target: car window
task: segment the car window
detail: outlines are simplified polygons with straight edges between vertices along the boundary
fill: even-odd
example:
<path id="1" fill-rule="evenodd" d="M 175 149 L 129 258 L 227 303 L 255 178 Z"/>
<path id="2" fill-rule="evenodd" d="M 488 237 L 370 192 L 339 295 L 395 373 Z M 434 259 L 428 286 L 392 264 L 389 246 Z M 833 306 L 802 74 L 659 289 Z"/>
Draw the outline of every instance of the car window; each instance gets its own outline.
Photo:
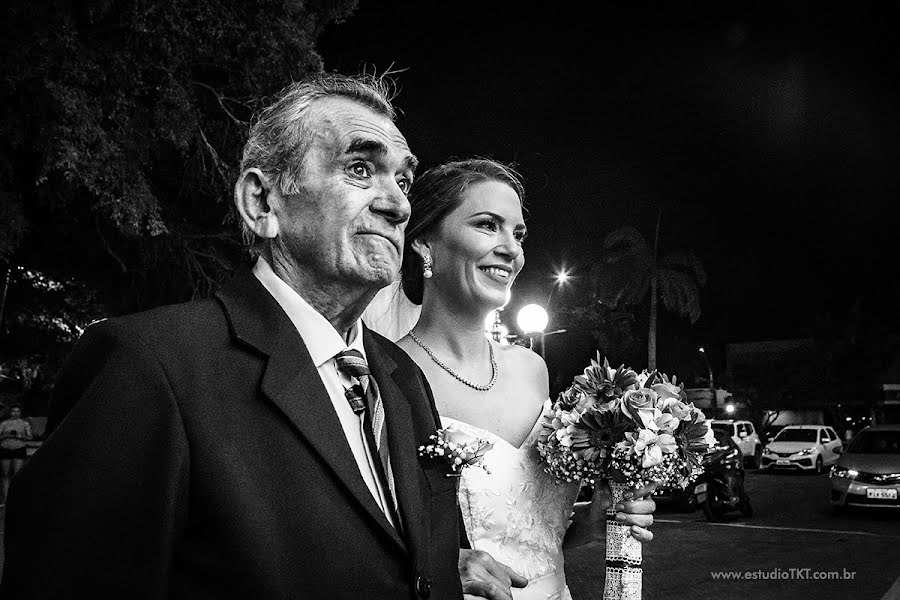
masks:
<path id="1" fill-rule="evenodd" d="M 896 454 L 900 455 L 900 431 L 864 431 L 856 436 L 850 445 L 848 452 L 862 454 Z"/>
<path id="2" fill-rule="evenodd" d="M 833 441 L 838 439 L 838 437 L 836 433 L 833 429 L 827 427 L 826 431 L 828 431 L 832 440 Z"/>
<path id="3" fill-rule="evenodd" d="M 756 432 L 753 425 L 749 423 L 748 423 L 744 425 L 747 429 L 748 435 L 751 435 Z"/>
<path id="4" fill-rule="evenodd" d="M 720 433 L 724 435 L 731 436 L 732 427 L 729 425 L 721 424 L 717 424 L 713 423 L 711 427 L 715 435 L 718 437 Z"/>
<path id="5" fill-rule="evenodd" d="M 829 440 L 829 436 L 827 432 L 823 429 L 824 430 L 820 430 L 819 439 L 820 443 L 827 443 Z"/>
<path id="6" fill-rule="evenodd" d="M 817 439 L 817 430 L 813 429 L 806 429 L 784 428 L 778 434 L 772 441 L 787 442 L 815 442 Z"/>
<path id="7" fill-rule="evenodd" d="M 726 445 L 731 439 L 730 435 L 731 427 L 729 426 L 723 426 L 713 425 L 712 428 L 714 435 L 718 445 Z"/>

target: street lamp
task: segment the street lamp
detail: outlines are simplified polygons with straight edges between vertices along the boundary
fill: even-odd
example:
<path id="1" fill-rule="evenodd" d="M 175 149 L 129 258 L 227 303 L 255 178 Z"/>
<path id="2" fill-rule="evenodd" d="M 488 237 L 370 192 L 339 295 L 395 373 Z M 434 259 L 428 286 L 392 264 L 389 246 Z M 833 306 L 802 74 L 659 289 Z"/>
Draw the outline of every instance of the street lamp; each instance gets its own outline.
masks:
<path id="1" fill-rule="evenodd" d="M 547 312 L 543 307 L 537 304 L 530 304 L 521 308 L 517 316 L 517 323 L 524 333 L 529 336 L 529 347 L 533 347 L 533 336 L 539 333 L 541 338 L 540 355 L 545 357 L 545 336 L 564 333 L 566 329 L 561 329 L 549 332 L 545 332 L 549 319 Z"/>
<path id="2" fill-rule="evenodd" d="M 485 334 L 487 338 L 492 339 L 503 345 L 509 345 L 509 330 L 502 322 L 500 314 L 503 309 L 503 307 L 491 311 L 485 318 L 484 325 Z"/>
<path id="3" fill-rule="evenodd" d="M 546 306 L 546 310 L 550 311 L 550 303 L 554 292 L 558 289 L 560 289 L 566 285 L 572 278 L 568 269 L 562 268 L 554 275 L 554 282 L 548 295 Z"/>
<path id="4" fill-rule="evenodd" d="M 517 322 L 519 326 L 525 334 L 543 332 L 549 322 L 549 318 L 545 308 L 537 304 L 529 304 L 521 308 L 517 316 Z"/>
<path id="5" fill-rule="evenodd" d="M 713 372 L 704 348 L 703 346 L 699 346 L 699 352 L 703 358 L 708 370 L 709 386 L 712 394 L 711 403 L 711 408 L 715 408 L 717 403 Z"/>
<path id="6" fill-rule="evenodd" d="M 541 306 L 537 304 L 529 304 L 521 308 L 517 316 L 517 322 L 520 328 L 525 334 L 529 336 L 529 348 L 533 348 L 533 344 L 534 334 L 540 333 L 543 337 L 543 332 L 549 322 L 549 318 L 546 310 Z M 542 337 L 541 353 L 543 356 L 543 339 Z"/>

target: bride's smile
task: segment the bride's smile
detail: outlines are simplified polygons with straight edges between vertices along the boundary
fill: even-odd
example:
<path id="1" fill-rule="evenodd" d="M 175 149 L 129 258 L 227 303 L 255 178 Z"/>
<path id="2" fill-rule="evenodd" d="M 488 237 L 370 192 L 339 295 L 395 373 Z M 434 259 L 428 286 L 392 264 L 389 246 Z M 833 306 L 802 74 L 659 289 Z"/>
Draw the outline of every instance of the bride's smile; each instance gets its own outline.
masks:
<path id="1" fill-rule="evenodd" d="M 525 262 L 522 245 L 527 234 L 519 196 L 509 185 L 495 180 L 474 184 L 466 190 L 458 207 L 446 216 L 435 235 L 429 236 L 419 246 L 419 250 L 428 253 L 433 259 L 433 291 L 445 297 L 455 298 L 477 315 L 505 304 L 509 290 Z"/>

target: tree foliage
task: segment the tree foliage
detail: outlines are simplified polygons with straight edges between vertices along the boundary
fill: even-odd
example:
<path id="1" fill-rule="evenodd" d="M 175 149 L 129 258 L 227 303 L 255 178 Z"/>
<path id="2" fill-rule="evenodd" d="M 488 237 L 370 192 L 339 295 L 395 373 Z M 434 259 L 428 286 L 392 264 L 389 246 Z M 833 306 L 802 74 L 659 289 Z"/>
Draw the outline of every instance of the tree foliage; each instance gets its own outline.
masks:
<path id="1" fill-rule="evenodd" d="M 641 340 L 633 311 L 623 306 L 615 307 L 603 303 L 593 291 L 587 294 L 575 295 L 560 306 L 559 312 L 567 326 L 573 329 L 589 332 L 598 350 L 616 364 L 635 364 L 640 354 Z"/>
<path id="2" fill-rule="evenodd" d="M 693 324 L 701 315 L 700 290 L 706 283 L 706 274 L 701 262 L 692 252 L 682 250 L 672 252 L 660 258 L 656 243 L 652 248 L 641 233 L 634 227 L 626 226 L 612 232 L 604 239 L 602 256 L 591 269 L 591 279 L 602 303 L 610 307 L 615 307 L 641 304 L 649 295 L 650 305 L 650 314 L 648 326 L 648 367 L 655 368 L 655 345 L 657 322 L 656 303 L 659 298 L 668 310 L 680 316 L 687 317 Z"/>
<path id="3" fill-rule="evenodd" d="M 230 221 L 231 191 L 249 120 L 260 101 L 292 81 L 323 68 L 314 45 L 324 25 L 345 18 L 355 7 L 356 1 L 244 0 L 175 0 L 170 2 L 134 0 L 15 0 L 4 9 L 3 40 L 4 47 L 0 164 L 0 256 L 7 261 L 64 281 L 73 277 L 100 291 L 101 301 L 115 314 L 206 293 L 237 261 L 236 224 Z"/>
<path id="4" fill-rule="evenodd" d="M 5 3 L 0 21 L 3 76 L 0 80 L 0 270 L 5 285 L 0 310 L 0 367 L 4 382 L 17 381 L 21 388 L 41 387 L 82 327 L 99 316 L 125 313 L 208 294 L 242 260 L 237 223 L 231 215 L 231 195 L 251 115 L 270 97 L 292 81 L 324 69 L 315 41 L 325 26 L 343 20 L 355 9 L 357 0 L 12 0 Z"/>

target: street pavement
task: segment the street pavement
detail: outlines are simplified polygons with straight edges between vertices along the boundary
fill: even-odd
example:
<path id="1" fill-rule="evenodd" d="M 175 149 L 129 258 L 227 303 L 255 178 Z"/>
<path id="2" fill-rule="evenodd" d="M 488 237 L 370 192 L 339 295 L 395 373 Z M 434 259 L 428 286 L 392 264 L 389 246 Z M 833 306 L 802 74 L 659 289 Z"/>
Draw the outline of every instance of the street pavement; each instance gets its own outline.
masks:
<path id="1" fill-rule="evenodd" d="M 657 509 L 654 541 L 644 545 L 643 600 L 747 600 L 761 598 L 768 600 L 789 600 L 812 598 L 819 600 L 900 600 L 900 511 L 865 512 L 854 511 L 834 517 L 828 503 L 829 484 L 827 476 L 747 472 L 747 487 L 755 513 L 750 519 L 736 514 L 723 524 L 712 524 L 705 521 L 701 512 L 679 513 L 663 505 Z M 590 600 L 602 598 L 605 545 L 591 544 L 566 553 L 566 570 L 570 589 L 575 600 Z M 715 579 L 714 572 L 748 572 L 757 577 L 774 575 L 777 579 Z M 852 578 L 837 580 L 813 580 L 821 572 L 852 573 Z M 0 536 L 5 512 L 0 507 Z M 0 562 L 2 566 L 3 549 L 0 543 Z"/>
<path id="2" fill-rule="evenodd" d="M 700 512 L 680 513 L 661 505 L 655 516 L 654 541 L 644 545 L 643 599 L 648 600 L 694 599 L 699 600 L 744 600 L 762 598 L 766 600 L 788 600 L 812 598 L 819 600 L 875 600 L 900 599 L 900 583 L 886 596 L 900 576 L 900 514 L 897 510 L 874 512 L 855 511 L 837 516 L 833 515 L 828 502 L 829 486 L 828 476 L 779 473 L 764 473 L 748 470 L 746 482 L 754 512 L 753 517 L 745 518 L 736 513 L 723 524 L 708 523 Z M 604 544 L 592 544 L 566 554 L 566 568 L 570 589 L 575 600 L 602 598 Z M 739 572 L 742 579 L 725 579 L 717 572 Z M 814 579 L 830 572 L 837 572 L 841 579 Z"/>

